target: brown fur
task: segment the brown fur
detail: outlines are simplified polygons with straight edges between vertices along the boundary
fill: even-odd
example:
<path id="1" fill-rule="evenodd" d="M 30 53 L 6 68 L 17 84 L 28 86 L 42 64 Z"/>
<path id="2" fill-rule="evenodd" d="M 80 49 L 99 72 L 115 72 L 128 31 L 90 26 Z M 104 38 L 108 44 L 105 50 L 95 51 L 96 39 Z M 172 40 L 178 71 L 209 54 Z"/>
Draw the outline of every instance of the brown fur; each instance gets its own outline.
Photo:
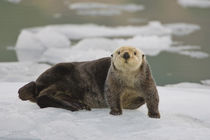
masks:
<path id="1" fill-rule="evenodd" d="M 110 58 L 109 57 L 91 61 L 81 62 L 65 63 L 61 63 L 54 66 L 41 74 L 35 82 L 31 82 L 20 88 L 18 92 L 20 99 L 24 100 L 28 100 L 36 102 L 41 108 L 50 107 L 54 107 L 67 109 L 73 111 L 84 109 L 90 110 L 90 108 L 95 108 L 108 107 L 104 98 L 104 85 L 108 70 L 110 66 Z"/>

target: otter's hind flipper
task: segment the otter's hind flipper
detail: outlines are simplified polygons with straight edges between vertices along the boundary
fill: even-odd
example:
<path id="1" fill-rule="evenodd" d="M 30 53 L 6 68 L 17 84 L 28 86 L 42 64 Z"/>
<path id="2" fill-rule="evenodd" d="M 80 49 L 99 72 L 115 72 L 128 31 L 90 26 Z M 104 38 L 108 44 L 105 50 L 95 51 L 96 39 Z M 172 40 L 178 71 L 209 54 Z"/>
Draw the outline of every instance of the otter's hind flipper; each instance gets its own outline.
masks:
<path id="1" fill-rule="evenodd" d="M 35 94 L 36 90 L 36 83 L 32 81 L 32 82 L 29 83 L 25 85 L 18 90 L 19 96 L 20 99 L 23 100 L 29 100 L 33 102 L 36 102 Z"/>

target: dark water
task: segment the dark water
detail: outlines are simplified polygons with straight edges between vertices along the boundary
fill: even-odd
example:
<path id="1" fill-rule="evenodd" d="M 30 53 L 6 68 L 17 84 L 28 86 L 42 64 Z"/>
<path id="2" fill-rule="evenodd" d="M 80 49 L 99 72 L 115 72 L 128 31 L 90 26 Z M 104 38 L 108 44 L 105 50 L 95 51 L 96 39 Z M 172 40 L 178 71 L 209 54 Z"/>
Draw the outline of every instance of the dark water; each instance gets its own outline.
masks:
<path id="1" fill-rule="evenodd" d="M 10 46 L 14 46 L 21 29 L 31 27 L 42 26 L 52 24 L 72 24 L 93 23 L 110 26 L 129 25 L 142 25 L 146 24 L 150 21 L 157 20 L 164 24 L 182 22 L 196 24 L 202 28 L 190 35 L 179 37 L 173 37 L 173 40 L 181 42 L 186 45 L 197 45 L 201 47 L 201 51 L 206 52 L 210 55 L 210 8 L 205 9 L 197 8 L 184 8 L 179 5 L 176 0 L 105 0 L 100 2 L 119 4 L 133 3 L 145 5 L 145 10 L 132 13 L 123 13 L 122 15 L 112 16 L 80 16 L 76 15 L 76 12 L 68 9 L 68 6 L 63 3 L 80 2 L 76 0 L 22 0 L 22 2 L 17 4 L 7 2 L 6 0 L 0 0 L 0 62 L 4 62 L 17 61 L 16 55 L 14 50 L 12 50 Z M 210 58 L 201 59 L 197 59 L 186 56 L 165 52 L 161 52 L 158 56 L 148 57 L 147 58 L 152 68 L 154 76 L 158 85 L 162 85 L 183 82 L 200 82 L 200 80 L 210 79 Z M 62 16 L 58 18 L 53 17 L 59 12 Z M 127 19 L 140 19 L 140 20 L 131 22 Z"/>

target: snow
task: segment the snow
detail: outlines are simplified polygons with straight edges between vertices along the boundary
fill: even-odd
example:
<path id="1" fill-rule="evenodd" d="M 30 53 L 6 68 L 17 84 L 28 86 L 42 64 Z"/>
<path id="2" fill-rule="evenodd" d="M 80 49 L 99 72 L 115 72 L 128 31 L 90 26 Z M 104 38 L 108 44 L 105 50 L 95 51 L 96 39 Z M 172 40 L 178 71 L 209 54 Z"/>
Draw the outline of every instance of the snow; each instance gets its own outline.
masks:
<path id="1" fill-rule="evenodd" d="M 89 16 L 107 16 L 120 15 L 123 11 L 128 12 L 135 12 L 140 11 L 144 9 L 144 6 L 135 4 L 116 4 L 111 4 L 95 2 L 76 2 L 78 3 L 73 3 L 69 5 L 69 9 L 73 10 L 77 10 L 76 11 L 78 15 Z"/>
<path id="2" fill-rule="evenodd" d="M 210 110 L 206 108 L 210 105 L 209 98 L 210 100 L 210 88 L 209 86 L 192 83 L 183 83 L 175 85 L 170 85 L 163 87 L 158 87 L 160 98 L 160 105 L 161 119 L 152 119 L 147 116 L 147 109 L 145 105 L 143 107 L 136 110 L 123 110 L 123 115 L 119 116 L 113 116 L 109 115 L 109 109 L 94 109 L 91 111 L 86 111 L 72 112 L 62 109 L 52 108 L 40 109 L 36 104 L 26 101 L 25 103 L 18 98 L 17 90 L 26 83 L 1 83 L 0 86 L 1 91 L 0 96 L 0 139 L 19 139 L 36 140 L 45 139 L 43 140 L 67 139 L 78 140 L 82 139 L 90 140 L 99 139 L 103 140 L 112 139 L 130 139 L 135 140 L 140 139 L 155 140 L 153 139 L 170 140 L 168 139 L 184 140 L 188 139 L 193 140 L 210 140 Z"/>
<path id="3" fill-rule="evenodd" d="M 157 21 L 153 21 L 146 25 L 142 26 L 125 26 L 111 27 L 92 24 L 72 25 L 52 25 L 27 29 L 22 30 L 18 38 L 16 45 L 16 50 L 19 61 L 45 62 L 54 64 L 59 62 L 91 60 L 103 57 L 110 56 L 113 51 L 117 48 L 125 45 L 134 46 L 143 50 L 146 55 L 158 55 L 160 52 L 165 51 L 187 55 L 191 57 L 198 58 L 204 58 L 209 57 L 207 53 L 199 51 L 197 47 L 195 52 L 193 45 L 192 47 L 180 47 L 177 43 L 172 40 L 172 35 L 177 35 L 181 36 L 190 34 L 200 29 L 201 28 L 197 25 L 183 23 L 169 24 L 164 25 Z M 71 41 L 77 41 L 72 45 Z"/>
<path id="4" fill-rule="evenodd" d="M 205 8 L 210 8 L 210 0 L 178 0 L 178 2 L 181 6 L 186 7 L 190 7 Z"/>
<path id="5" fill-rule="evenodd" d="M 11 82 L 17 82 L 15 81 L 24 82 L 31 81 L 32 79 L 34 80 L 43 72 L 50 67 L 48 66 L 50 65 L 43 64 L 39 64 L 31 62 L 1 62 L 0 65 L 0 82 L 6 82 L 4 81 Z"/>

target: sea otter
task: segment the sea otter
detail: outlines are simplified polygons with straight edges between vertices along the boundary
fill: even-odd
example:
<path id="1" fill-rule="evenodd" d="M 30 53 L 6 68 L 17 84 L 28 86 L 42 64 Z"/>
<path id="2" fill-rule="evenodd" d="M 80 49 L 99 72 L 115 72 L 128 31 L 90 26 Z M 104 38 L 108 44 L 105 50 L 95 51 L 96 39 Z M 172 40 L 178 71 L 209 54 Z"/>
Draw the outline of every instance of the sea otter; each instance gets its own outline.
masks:
<path id="1" fill-rule="evenodd" d="M 158 110 L 158 96 L 155 84 L 144 56 L 139 49 L 131 47 L 121 47 L 114 52 L 112 57 L 107 57 L 91 61 L 78 62 L 64 63 L 60 63 L 53 66 L 40 75 L 36 81 L 33 81 L 25 85 L 18 90 L 19 98 L 23 100 L 29 100 L 38 104 L 40 108 L 51 107 L 61 108 L 73 111 L 77 111 L 82 109 L 91 110 L 91 108 L 104 108 L 111 107 L 111 114 L 117 115 L 122 113 L 122 108 L 131 109 L 136 109 L 146 102 L 149 110 L 149 116 L 152 117 L 159 118 L 160 116 Z M 137 72 L 135 76 L 133 75 L 134 71 Z M 119 89 L 119 93 L 117 89 Z"/>

